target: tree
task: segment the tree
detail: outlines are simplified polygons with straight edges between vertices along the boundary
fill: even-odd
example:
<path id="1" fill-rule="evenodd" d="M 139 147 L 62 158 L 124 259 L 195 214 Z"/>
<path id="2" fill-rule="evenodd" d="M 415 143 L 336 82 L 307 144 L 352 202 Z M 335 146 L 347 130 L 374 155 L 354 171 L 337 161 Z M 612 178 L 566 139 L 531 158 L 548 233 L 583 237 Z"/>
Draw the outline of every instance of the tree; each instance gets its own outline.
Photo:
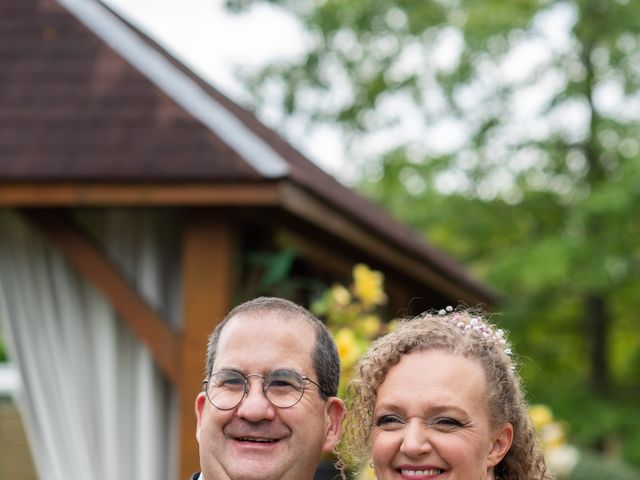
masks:
<path id="1" fill-rule="evenodd" d="M 310 46 L 304 58 L 271 66 L 245 79 L 259 102 L 273 101 L 274 83 L 280 86 L 282 109 L 313 124 L 325 122 L 338 124 L 350 135 L 352 156 L 363 158 L 361 188 L 504 293 L 501 309 L 521 351 L 535 360 L 522 365 L 533 394 L 554 405 L 557 412 L 575 420 L 595 404 L 608 412 L 596 431 L 576 421 L 574 427 L 585 442 L 605 444 L 624 420 L 616 414 L 638 400 L 640 277 L 640 119 L 640 3 L 626 0 L 421 0 L 327 0 L 323 2 L 271 0 L 294 14 L 308 30 Z M 640 432 L 627 432 L 627 456 L 640 464 Z M 232 8 L 250 8 L 252 0 L 231 0 Z"/>

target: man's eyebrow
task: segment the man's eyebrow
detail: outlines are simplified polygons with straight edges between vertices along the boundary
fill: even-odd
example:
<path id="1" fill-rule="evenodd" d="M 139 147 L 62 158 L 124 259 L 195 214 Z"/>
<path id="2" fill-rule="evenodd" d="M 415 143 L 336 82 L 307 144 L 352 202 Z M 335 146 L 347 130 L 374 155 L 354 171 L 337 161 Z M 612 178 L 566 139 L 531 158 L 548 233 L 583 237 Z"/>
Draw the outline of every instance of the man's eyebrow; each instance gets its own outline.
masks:
<path id="1" fill-rule="evenodd" d="M 234 367 L 229 367 L 223 366 L 219 368 L 212 371 L 212 374 L 217 373 L 224 371 L 226 371 L 238 373 L 244 375 L 244 372 L 241 370 Z"/>
<path id="2" fill-rule="evenodd" d="M 253 374 L 257 373 L 263 376 L 275 374 L 286 374 L 292 372 L 301 376 L 305 376 L 296 369 L 289 367 L 278 367 L 268 371 L 257 372 L 253 372 Z M 251 374 L 250 372 L 246 372 L 244 369 L 240 369 L 235 367 L 226 366 L 222 366 L 212 371 L 212 375 L 213 374 L 225 371 L 238 373 L 244 376 Z"/>
<path id="3" fill-rule="evenodd" d="M 273 374 L 288 373 L 292 372 L 301 375 L 296 369 L 287 367 L 284 367 L 280 368 L 276 368 L 270 371 L 269 373 Z"/>

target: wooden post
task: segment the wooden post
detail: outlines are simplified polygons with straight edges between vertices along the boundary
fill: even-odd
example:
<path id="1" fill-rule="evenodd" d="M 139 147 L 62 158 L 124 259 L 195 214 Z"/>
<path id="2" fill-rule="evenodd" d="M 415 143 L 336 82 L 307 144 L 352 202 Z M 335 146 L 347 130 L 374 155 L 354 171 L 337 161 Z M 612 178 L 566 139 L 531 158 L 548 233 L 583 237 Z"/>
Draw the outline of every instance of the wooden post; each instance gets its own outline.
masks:
<path id="1" fill-rule="evenodd" d="M 233 230 L 227 217 L 215 211 L 209 210 L 193 210 L 188 213 L 183 233 L 182 284 L 183 311 L 182 315 L 183 329 L 180 347 L 180 365 L 179 400 L 180 404 L 179 433 L 179 480 L 189 479 L 192 473 L 199 470 L 199 453 L 195 436 L 196 426 L 194 408 L 195 399 L 202 386 L 208 336 L 229 310 L 231 301 L 232 264 L 235 244 Z"/>

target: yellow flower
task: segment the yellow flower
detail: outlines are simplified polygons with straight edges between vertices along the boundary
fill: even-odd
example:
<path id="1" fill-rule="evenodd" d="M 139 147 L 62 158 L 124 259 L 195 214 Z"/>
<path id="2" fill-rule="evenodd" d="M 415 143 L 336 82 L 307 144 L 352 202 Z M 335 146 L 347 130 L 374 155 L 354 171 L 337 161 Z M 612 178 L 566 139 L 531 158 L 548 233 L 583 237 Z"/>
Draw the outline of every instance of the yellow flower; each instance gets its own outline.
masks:
<path id="1" fill-rule="evenodd" d="M 358 476 L 358 480 L 376 480 L 375 472 L 370 462 L 367 462 L 366 466 L 363 467 L 360 472 Z"/>
<path id="2" fill-rule="evenodd" d="M 351 301 L 351 295 L 349 291 L 342 285 L 337 284 L 331 287 L 330 293 L 332 301 L 337 305 L 343 307 L 347 306 Z"/>
<path id="3" fill-rule="evenodd" d="M 360 319 L 358 326 L 359 331 L 363 334 L 368 338 L 372 338 L 376 336 L 380 332 L 381 326 L 381 321 L 377 316 L 373 315 L 368 315 Z"/>
<path id="4" fill-rule="evenodd" d="M 361 301 L 365 308 L 369 308 L 374 306 L 383 304 L 386 300 L 386 296 L 383 290 L 383 285 L 384 277 L 381 272 L 372 270 L 367 266 L 363 264 L 356 264 L 353 269 L 354 287 L 354 293 Z"/>
<path id="5" fill-rule="evenodd" d="M 545 453 L 548 465 L 552 472 L 556 474 L 556 478 L 566 478 L 571 473 L 578 463 L 580 459 L 580 455 L 578 449 L 571 445 L 562 445 Z"/>
<path id="6" fill-rule="evenodd" d="M 545 425 L 539 430 L 539 434 L 542 444 L 542 445 L 545 450 L 552 449 L 562 446 L 566 443 L 564 427 L 560 423 L 556 422 L 552 422 Z"/>
<path id="7" fill-rule="evenodd" d="M 553 415 L 551 409 L 545 405 L 539 404 L 537 405 L 532 405 L 529 410 L 529 413 L 535 428 L 537 430 L 550 423 L 553 421 Z"/>
<path id="8" fill-rule="evenodd" d="M 348 328 L 340 328 L 335 335 L 335 340 L 338 352 L 343 368 L 347 368 L 358 360 L 360 353 L 359 349 L 353 329 Z"/>
<path id="9" fill-rule="evenodd" d="M 551 410 L 547 405 L 532 405 L 529 410 L 530 415 L 540 441 L 542 449 L 548 465 L 554 474 L 554 478 L 566 478 L 569 473 L 574 469 L 579 460 L 579 454 L 577 449 L 573 446 L 566 443 L 566 426 L 561 422 L 554 421 L 553 414 Z"/>
<path id="10" fill-rule="evenodd" d="M 399 325 L 401 321 L 401 319 L 397 318 L 392 320 L 386 325 L 386 332 L 393 332 Z"/>

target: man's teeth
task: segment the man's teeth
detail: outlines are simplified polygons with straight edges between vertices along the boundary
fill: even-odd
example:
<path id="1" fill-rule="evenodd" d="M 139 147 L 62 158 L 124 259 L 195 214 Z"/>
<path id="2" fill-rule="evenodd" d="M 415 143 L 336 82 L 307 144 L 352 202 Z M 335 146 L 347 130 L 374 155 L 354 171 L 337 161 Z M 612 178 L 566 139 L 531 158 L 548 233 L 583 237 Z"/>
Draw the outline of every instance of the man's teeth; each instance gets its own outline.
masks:
<path id="1" fill-rule="evenodd" d="M 241 437 L 237 440 L 244 441 L 254 442 L 263 443 L 269 443 L 277 441 L 274 439 L 266 438 L 246 437 L 245 437 Z"/>
<path id="2" fill-rule="evenodd" d="M 422 470 L 408 470 L 402 469 L 400 474 L 407 476 L 431 476 L 440 474 L 442 471 L 438 469 Z"/>

